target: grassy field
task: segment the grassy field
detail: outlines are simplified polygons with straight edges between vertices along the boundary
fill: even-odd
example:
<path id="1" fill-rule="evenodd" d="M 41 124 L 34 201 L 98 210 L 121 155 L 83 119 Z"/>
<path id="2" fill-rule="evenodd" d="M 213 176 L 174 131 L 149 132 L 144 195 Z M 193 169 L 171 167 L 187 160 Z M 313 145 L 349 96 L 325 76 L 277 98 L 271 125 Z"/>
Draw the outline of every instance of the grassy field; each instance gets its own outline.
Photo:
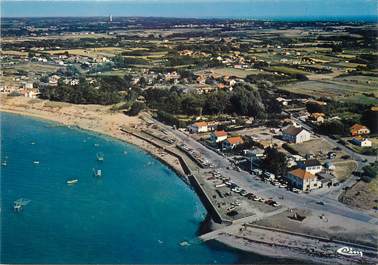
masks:
<path id="1" fill-rule="evenodd" d="M 299 144 L 289 144 L 290 147 L 297 152 L 298 152 L 299 155 L 304 156 L 307 154 L 312 154 L 316 156 L 321 160 L 326 159 L 326 157 L 327 153 L 331 151 L 336 152 L 337 155 L 336 158 L 340 158 L 341 156 L 345 155 L 345 153 L 341 151 L 337 151 L 333 150 L 335 148 L 331 144 L 324 139 L 315 139 Z"/>
<path id="2" fill-rule="evenodd" d="M 333 80 L 325 80 L 309 81 L 294 83 L 287 85 L 282 87 L 282 89 L 292 92 L 311 96 L 326 97 L 330 97 L 334 99 L 338 99 L 355 102 L 367 104 L 378 104 L 378 99 L 364 94 L 371 94 L 377 97 L 378 95 L 378 90 L 376 89 L 376 85 L 378 81 L 377 77 L 354 76 L 350 77 L 337 78 Z M 350 81 L 355 80 L 357 81 Z"/>
<path id="3" fill-rule="evenodd" d="M 349 161 L 344 161 L 334 162 L 335 167 L 334 174 L 336 177 L 338 181 L 344 180 L 350 177 L 352 172 L 356 170 L 357 168 L 357 162 L 352 160 L 347 160 Z"/>
<path id="4" fill-rule="evenodd" d="M 231 76 L 235 76 L 239 78 L 244 78 L 248 75 L 255 75 L 260 73 L 264 73 L 264 71 L 261 72 L 261 71 L 254 69 L 240 69 L 224 67 L 222 68 L 211 68 L 204 70 L 199 71 L 194 74 L 203 74 L 204 72 L 211 71 L 217 76 L 226 76 L 224 75 Z"/>
<path id="5" fill-rule="evenodd" d="M 303 74 L 305 75 L 309 73 L 298 69 L 297 69 L 285 66 L 273 66 L 269 68 L 268 69 L 272 71 L 277 72 L 288 74 Z"/>
<path id="6" fill-rule="evenodd" d="M 1 50 L 0 55 L 4 56 L 2 55 L 18 56 L 26 57 L 28 54 L 28 52 L 15 51 L 11 50 L 5 50 L 7 51 L 2 51 Z"/>
<path id="7" fill-rule="evenodd" d="M 101 56 L 107 56 L 111 57 L 126 50 L 122 48 L 114 47 L 104 47 L 102 48 L 97 48 L 77 49 L 57 50 L 52 50 L 44 51 L 47 53 L 51 55 L 60 54 L 67 52 L 72 55 L 77 55 L 94 58 Z"/>
<path id="8" fill-rule="evenodd" d="M 2 70 L 7 73 L 14 73 L 19 70 L 29 72 L 37 73 L 37 74 L 54 72 L 60 68 L 62 68 L 61 67 L 53 65 L 49 65 L 34 63 L 25 63 L 27 64 L 22 64 L 14 65 L 11 67 L 3 68 Z"/>

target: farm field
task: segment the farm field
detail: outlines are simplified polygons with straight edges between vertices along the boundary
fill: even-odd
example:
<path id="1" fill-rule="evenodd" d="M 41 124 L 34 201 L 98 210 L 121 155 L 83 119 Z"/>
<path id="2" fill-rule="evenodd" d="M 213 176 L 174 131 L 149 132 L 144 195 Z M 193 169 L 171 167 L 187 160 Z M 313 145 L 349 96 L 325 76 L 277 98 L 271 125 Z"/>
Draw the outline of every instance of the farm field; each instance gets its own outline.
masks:
<path id="1" fill-rule="evenodd" d="M 44 51 L 50 55 L 61 54 L 68 52 L 71 55 L 77 55 L 82 56 L 95 58 L 101 56 L 107 56 L 111 57 L 126 50 L 122 48 L 112 47 L 105 47 L 103 48 L 97 48 L 77 49 L 57 50 L 50 50 Z"/>
<path id="2" fill-rule="evenodd" d="M 26 63 L 24 64 L 20 64 L 14 65 L 10 68 L 11 67 L 5 67 L 2 69 L 4 72 L 5 73 L 14 73 L 18 71 L 35 72 L 33 73 L 39 74 L 55 72 L 57 70 L 61 68 L 61 67 L 55 65 L 51 65 L 34 63 Z"/>
<path id="3" fill-rule="evenodd" d="M 223 75 L 231 76 L 235 76 L 239 78 L 244 78 L 248 75 L 251 75 L 264 73 L 264 71 L 262 71 L 255 69 L 239 69 L 227 67 L 222 67 L 224 68 L 210 68 L 205 71 L 201 70 L 196 72 L 197 75 L 203 74 L 205 72 L 211 71 L 216 75 L 222 76 Z"/>
<path id="4" fill-rule="evenodd" d="M 356 77 L 347 77 L 337 78 L 333 80 L 327 80 L 307 81 L 289 84 L 281 88 L 290 92 L 312 96 L 321 97 L 329 97 L 338 100 L 342 100 L 367 104 L 378 104 L 378 98 L 377 100 L 378 93 L 376 86 L 378 79 L 377 77 L 354 76 Z M 355 80 L 357 81 L 350 81 Z"/>

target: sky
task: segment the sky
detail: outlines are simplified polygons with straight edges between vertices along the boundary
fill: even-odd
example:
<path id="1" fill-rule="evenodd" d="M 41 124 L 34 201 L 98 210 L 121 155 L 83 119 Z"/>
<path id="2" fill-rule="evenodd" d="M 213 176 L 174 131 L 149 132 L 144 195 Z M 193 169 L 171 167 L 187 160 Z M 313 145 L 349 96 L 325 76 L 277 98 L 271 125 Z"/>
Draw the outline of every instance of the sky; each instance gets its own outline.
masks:
<path id="1" fill-rule="evenodd" d="M 374 0 L 99 0 L 95 1 L 85 0 L 1 0 L 1 13 L 2 17 L 40 17 L 69 16 L 106 16 L 110 14 L 114 16 L 144 16 L 167 17 L 186 17 L 201 18 L 205 17 L 234 18 L 277 18 L 281 17 L 304 18 L 347 17 L 352 17 L 377 16 L 377 9 L 378 1 Z"/>

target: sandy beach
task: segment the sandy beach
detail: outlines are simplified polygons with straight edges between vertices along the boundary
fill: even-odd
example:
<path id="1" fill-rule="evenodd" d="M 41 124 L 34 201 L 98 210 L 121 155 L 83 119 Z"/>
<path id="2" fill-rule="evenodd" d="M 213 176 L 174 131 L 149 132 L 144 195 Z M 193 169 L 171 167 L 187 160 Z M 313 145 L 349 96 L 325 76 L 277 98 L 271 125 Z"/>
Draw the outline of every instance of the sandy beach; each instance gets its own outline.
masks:
<path id="1" fill-rule="evenodd" d="M 77 105 L 61 102 L 55 102 L 37 99 L 32 99 L 24 97 L 9 97 L 1 95 L 0 100 L 1 104 L 0 111 L 9 112 L 17 114 L 31 116 L 37 118 L 53 121 L 66 126 L 71 126 L 105 135 L 135 145 L 156 157 L 168 165 L 179 174 L 184 176 L 183 171 L 177 159 L 169 154 L 161 155 L 164 151 L 140 139 L 129 134 L 124 133 L 119 128 L 124 127 L 133 130 L 141 130 L 147 128 L 147 123 L 142 119 L 138 117 L 131 117 L 119 112 L 112 111 L 109 106 L 91 105 Z"/>
<path id="2" fill-rule="evenodd" d="M 120 128 L 126 128 L 130 131 L 140 132 L 149 128 L 150 124 L 139 117 L 131 117 L 119 112 L 112 111 L 110 106 L 88 105 L 76 105 L 67 103 L 46 101 L 47 100 L 33 99 L 22 97 L 8 97 L 3 95 L 0 97 L 1 103 L 0 111 L 15 113 L 53 121 L 66 126 L 73 126 L 115 138 L 129 143 L 135 145 L 156 157 L 168 165 L 184 178 L 185 174 L 177 158 L 169 154 L 163 150 L 143 140 L 128 133 L 121 131 Z M 268 256 L 289 258 L 296 257 L 296 259 L 309 260 L 319 263 L 329 264 L 331 261 L 336 264 L 353 264 L 355 261 L 368 263 L 370 260 L 363 259 L 355 260 L 353 259 L 349 260 L 341 259 L 335 255 L 335 250 L 338 245 L 329 243 L 319 242 L 315 240 L 292 235 L 259 229 L 251 226 L 241 231 L 242 224 L 232 226 L 235 227 L 225 233 L 221 233 L 217 240 L 231 247 Z M 279 229 L 292 229 L 291 224 L 281 223 L 282 219 L 287 219 L 284 212 L 282 217 L 278 216 L 260 223 L 259 225 L 265 225 L 271 227 L 276 227 L 272 224 L 280 223 Z M 325 235 L 335 227 L 341 220 L 329 216 L 330 220 L 324 227 Z M 319 222 L 318 215 L 312 218 L 308 218 L 309 222 Z M 342 232 L 334 230 L 336 234 Z M 278 218 L 282 218 L 280 220 L 274 220 Z"/>

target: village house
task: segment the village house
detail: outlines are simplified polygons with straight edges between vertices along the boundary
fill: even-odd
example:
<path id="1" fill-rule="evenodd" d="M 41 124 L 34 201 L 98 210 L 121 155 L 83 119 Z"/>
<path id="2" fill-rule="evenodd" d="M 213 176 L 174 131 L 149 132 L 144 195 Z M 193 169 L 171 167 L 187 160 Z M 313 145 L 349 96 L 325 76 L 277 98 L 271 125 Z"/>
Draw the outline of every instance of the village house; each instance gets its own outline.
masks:
<path id="1" fill-rule="evenodd" d="M 50 76 L 48 82 L 50 86 L 57 86 L 58 84 L 58 80 L 59 82 L 60 77 L 56 75 L 52 75 L 51 78 Z"/>
<path id="2" fill-rule="evenodd" d="M 309 159 L 311 160 L 300 161 L 297 163 L 299 167 L 307 172 L 309 172 L 314 175 L 322 171 L 323 168 L 321 164 L 318 160 L 314 159 Z"/>
<path id="3" fill-rule="evenodd" d="M 366 126 L 359 124 L 354 124 L 354 125 L 350 127 L 350 132 L 352 136 L 362 135 L 366 135 L 370 133 L 370 131 Z"/>
<path id="4" fill-rule="evenodd" d="M 188 128 L 189 132 L 194 133 L 208 132 L 208 126 L 207 122 L 196 122 L 188 126 Z"/>
<path id="5" fill-rule="evenodd" d="M 300 168 L 299 168 L 289 172 L 286 177 L 289 182 L 291 183 L 291 185 L 298 189 L 305 191 L 314 189 L 319 188 L 321 187 L 321 183 L 316 176 Z"/>
<path id="6" fill-rule="evenodd" d="M 309 141 L 311 137 L 311 135 L 309 132 L 302 128 L 293 126 L 288 126 L 287 128 L 283 130 L 282 135 L 283 140 L 293 143 L 302 143 L 306 141 Z"/>
<path id="7" fill-rule="evenodd" d="M 352 143 L 358 146 L 363 147 L 370 147 L 372 146 L 372 142 L 366 138 L 360 137 L 357 136 L 357 137 L 352 138 Z"/>
<path id="8" fill-rule="evenodd" d="M 222 149 L 225 150 L 229 150 L 233 149 L 238 145 L 243 143 L 243 139 L 239 136 L 233 136 L 235 137 L 230 137 L 226 139 L 226 140 L 222 142 Z"/>
<path id="9" fill-rule="evenodd" d="M 324 113 L 320 113 L 316 112 L 317 113 L 311 113 L 310 118 L 310 120 L 316 123 L 323 123 L 325 120 L 325 115 Z"/>
<path id="10" fill-rule="evenodd" d="M 219 131 L 216 131 L 211 134 L 210 137 L 211 142 L 214 144 L 221 142 L 227 139 L 227 135 L 229 134 L 223 130 Z"/>

